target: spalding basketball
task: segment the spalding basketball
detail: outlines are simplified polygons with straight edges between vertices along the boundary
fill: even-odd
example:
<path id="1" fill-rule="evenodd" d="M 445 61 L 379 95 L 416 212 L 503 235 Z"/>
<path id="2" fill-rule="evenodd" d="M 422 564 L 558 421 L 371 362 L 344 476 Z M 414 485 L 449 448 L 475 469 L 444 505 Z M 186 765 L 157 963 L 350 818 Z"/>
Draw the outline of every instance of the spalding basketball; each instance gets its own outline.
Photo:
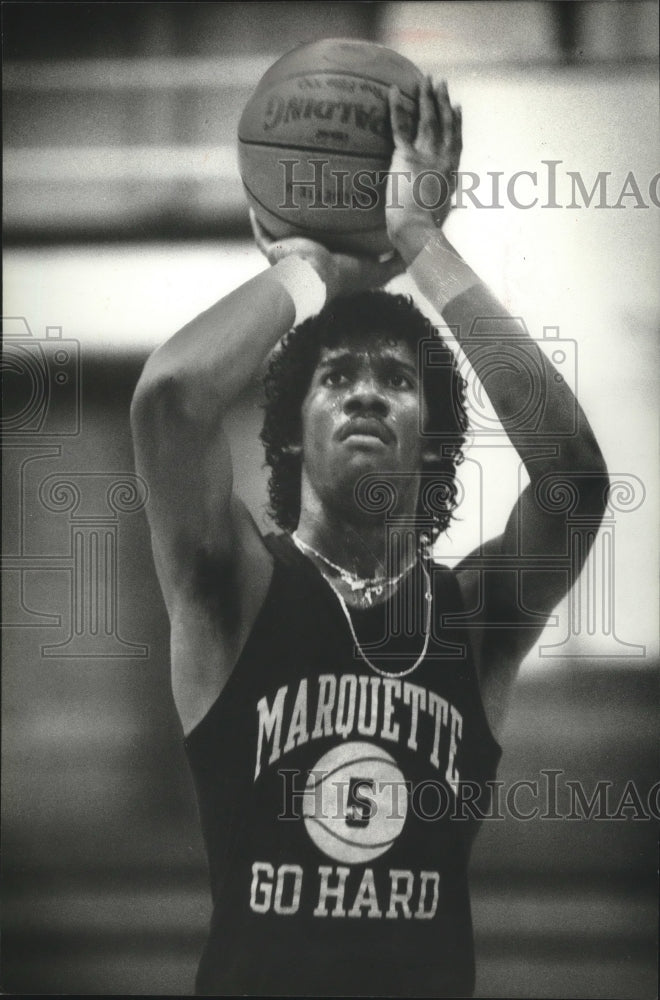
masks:
<path id="1" fill-rule="evenodd" d="M 403 829 L 408 807 L 408 796 L 404 778 L 393 757 L 380 747 L 364 742 L 344 743 L 325 754 L 310 773 L 306 786 L 303 809 L 305 827 L 311 839 L 324 854 L 337 861 L 350 864 L 364 863 L 378 857 L 390 848 Z"/>
<path id="2" fill-rule="evenodd" d="M 413 114 L 417 87 L 424 79 L 412 62 L 383 46 L 362 40 L 326 39 L 297 48 L 280 59 L 266 72 L 244 110 L 238 128 L 240 173 L 249 202 L 264 228 L 274 237 L 303 236 L 316 239 L 332 249 L 379 255 L 391 249 L 385 227 L 385 184 L 393 150 L 388 101 L 388 88 L 395 83 Z"/>

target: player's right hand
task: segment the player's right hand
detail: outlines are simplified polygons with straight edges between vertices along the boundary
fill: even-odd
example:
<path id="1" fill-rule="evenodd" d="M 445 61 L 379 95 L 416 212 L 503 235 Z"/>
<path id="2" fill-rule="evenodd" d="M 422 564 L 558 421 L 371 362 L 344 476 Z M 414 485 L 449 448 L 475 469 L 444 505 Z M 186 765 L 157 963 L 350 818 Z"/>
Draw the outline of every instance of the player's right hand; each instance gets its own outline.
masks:
<path id="1" fill-rule="evenodd" d="M 326 285 L 328 300 L 342 294 L 381 287 L 405 270 L 405 263 L 396 251 L 384 260 L 362 255 L 351 255 L 331 251 L 320 243 L 304 237 L 291 237 L 276 239 L 268 234 L 250 208 L 250 221 L 256 244 L 272 266 L 290 254 L 295 254 L 310 263 Z"/>

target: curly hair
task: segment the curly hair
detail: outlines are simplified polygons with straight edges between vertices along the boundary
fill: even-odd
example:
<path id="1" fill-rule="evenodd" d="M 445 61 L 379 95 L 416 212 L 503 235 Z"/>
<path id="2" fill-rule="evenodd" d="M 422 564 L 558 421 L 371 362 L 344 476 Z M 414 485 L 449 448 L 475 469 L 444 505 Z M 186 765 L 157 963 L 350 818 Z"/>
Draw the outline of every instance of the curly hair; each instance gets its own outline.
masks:
<path id="1" fill-rule="evenodd" d="M 423 463 L 422 471 L 433 476 L 433 540 L 448 527 L 457 504 L 456 468 L 462 462 L 468 422 L 465 406 L 466 383 L 460 373 L 454 355 L 427 318 L 417 308 L 410 297 L 379 291 L 367 291 L 341 296 L 326 304 L 318 315 L 305 321 L 285 335 L 271 359 L 264 381 L 266 403 L 261 439 L 265 447 L 266 464 L 271 468 L 269 483 L 270 514 L 281 529 L 291 531 L 296 528 L 300 516 L 302 459 L 298 447 L 302 439 L 302 406 L 323 348 L 336 346 L 359 334 L 384 332 L 408 344 L 417 358 L 419 340 L 434 337 L 434 364 L 424 366 L 422 384 L 429 415 L 427 432 L 438 458 Z M 420 491 L 418 513 L 428 520 L 428 511 Z M 431 491 L 425 488 L 424 497 L 431 497 Z"/>

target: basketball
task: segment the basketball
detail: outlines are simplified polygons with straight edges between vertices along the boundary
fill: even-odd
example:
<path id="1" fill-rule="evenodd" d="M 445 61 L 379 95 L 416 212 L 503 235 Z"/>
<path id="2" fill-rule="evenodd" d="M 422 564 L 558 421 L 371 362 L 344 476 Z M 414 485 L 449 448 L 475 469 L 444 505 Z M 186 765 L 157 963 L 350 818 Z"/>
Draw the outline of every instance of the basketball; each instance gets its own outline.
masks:
<path id="1" fill-rule="evenodd" d="M 238 128 L 239 167 L 247 198 L 260 223 L 272 237 L 307 236 L 335 250 L 376 255 L 392 250 L 385 228 L 385 184 L 393 150 L 387 91 L 392 84 L 398 85 L 404 102 L 414 114 L 416 89 L 424 77 L 410 61 L 384 46 L 362 40 L 326 39 L 299 47 L 281 58 L 265 73 L 243 111 Z"/>
<path id="2" fill-rule="evenodd" d="M 404 778 L 392 756 L 382 749 L 369 743 L 356 741 L 343 744 L 325 754 L 310 773 L 306 786 L 303 811 L 305 826 L 311 839 L 322 852 L 337 861 L 350 864 L 365 863 L 385 853 L 403 830 L 408 806 L 408 798 Z"/>

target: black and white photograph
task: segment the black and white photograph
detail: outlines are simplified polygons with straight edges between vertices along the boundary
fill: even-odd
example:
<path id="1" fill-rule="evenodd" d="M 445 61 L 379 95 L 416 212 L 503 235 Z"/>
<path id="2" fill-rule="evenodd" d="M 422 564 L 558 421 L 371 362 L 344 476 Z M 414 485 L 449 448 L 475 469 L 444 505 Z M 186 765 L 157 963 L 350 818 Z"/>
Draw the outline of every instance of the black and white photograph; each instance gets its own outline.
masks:
<path id="1" fill-rule="evenodd" d="M 7 995 L 598 998 L 652 1000 L 658 996 L 659 679 L 658 620 L 658 356 L 660 232 L 659 9 L 655 0 L 284 0 L 245 2 L 3 2 L 3 147 L 2 944 L 0 990 Z"/>

